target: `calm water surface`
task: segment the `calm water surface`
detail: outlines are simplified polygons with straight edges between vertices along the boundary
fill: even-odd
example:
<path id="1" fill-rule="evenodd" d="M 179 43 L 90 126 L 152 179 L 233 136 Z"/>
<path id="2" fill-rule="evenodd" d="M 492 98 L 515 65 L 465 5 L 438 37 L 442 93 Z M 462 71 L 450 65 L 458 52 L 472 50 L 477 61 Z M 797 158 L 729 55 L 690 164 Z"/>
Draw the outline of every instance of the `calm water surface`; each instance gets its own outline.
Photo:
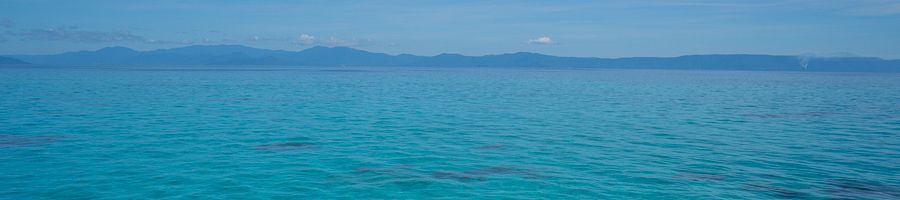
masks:
<path id="1" fill-rule="evenodd" d="M 900 74 L 703 71 L 555 70 L 522 69 L 221 67 L 217 68 L 164 67 L 0 67 L 0 199 L 263 199 L 334 198 L 565 199 L 900 199 Z"/>

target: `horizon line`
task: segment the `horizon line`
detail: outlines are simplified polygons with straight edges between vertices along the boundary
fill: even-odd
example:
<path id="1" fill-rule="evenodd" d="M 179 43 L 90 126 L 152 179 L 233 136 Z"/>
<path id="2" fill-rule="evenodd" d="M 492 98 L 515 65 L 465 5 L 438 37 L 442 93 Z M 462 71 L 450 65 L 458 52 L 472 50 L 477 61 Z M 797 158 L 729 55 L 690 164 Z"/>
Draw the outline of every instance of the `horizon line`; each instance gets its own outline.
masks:
<path id="1" fill-rule="evenodd" d="M 68 53 L 87 52 L 96 52 L 104 49 L 115 48 L 123 48 L 137 52 L 150 52 L 154 51 L 178 49 L 192 47 L 236 46 L 261 50 L 292 52 L 300 52 L 311 49 L 318 48 L 344 48 L 372 53 L 386 54 L 391 56 L 412 55 L 410 56 L 433 57 L 444 55 L 454 55 L 470 57 L 495 56 L 502 55 L 518 54 L 525 53 L 564 58 L 586 58 L 609 59 L 638 58 L 674 58 L 690 56 L 723 56 L 732 55 L 755 56 L 784 56 L 795 57 L 818 58 L 872 58 L 884 60 L 896 60 L 900 61 L 900 58 L 887 58 L 875 56 L 868 56 L 846 53 L 849 55 L 826 55 L 811 53 L 796 54 L 792 55 L 788 54 L 731 53 L 715 53 L 693 54 L 688 54 L 673 56 L 635 56 L 613 57 L 583 56 L 563 56 L 524 51 L 501 53 L 477 55 L 469 55 L 458 53 L 441 53 L 434 55 L 420 55 L 409 53 L 405 53 L 393 54 L 373 51 L 346 46 L 313 45 L 299 50 L 267 49 L 240 44 L 194 44 L 185 46 L 166 48 L 161 48 L 145 50 L 140 50 L 122 45 L 116 45 L 104 47 L 93 50 L 80 50 L 66 51 L 57 53 L 41 54 L 5 54 L 0 56 L 44 56 L 64 54 Z"/>

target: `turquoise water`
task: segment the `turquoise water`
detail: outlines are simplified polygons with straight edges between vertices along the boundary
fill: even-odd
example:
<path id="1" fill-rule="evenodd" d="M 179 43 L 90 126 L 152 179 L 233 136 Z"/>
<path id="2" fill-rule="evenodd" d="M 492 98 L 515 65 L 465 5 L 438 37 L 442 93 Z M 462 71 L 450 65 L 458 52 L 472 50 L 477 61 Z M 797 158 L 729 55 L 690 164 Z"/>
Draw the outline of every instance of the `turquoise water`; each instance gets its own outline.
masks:
<path id="1" fill-rule="evenodd" d="M 804 199 L 848 198 L 855 199 L 899 199 L 900 191 L 900 74 L 692 71 L 393 68 L 307 68 L 75 67 L 15 68 L 0 69 L 0 199 L 356 199 L 363 198 L 418 199 L 437 198 L 460 199 Z"/>

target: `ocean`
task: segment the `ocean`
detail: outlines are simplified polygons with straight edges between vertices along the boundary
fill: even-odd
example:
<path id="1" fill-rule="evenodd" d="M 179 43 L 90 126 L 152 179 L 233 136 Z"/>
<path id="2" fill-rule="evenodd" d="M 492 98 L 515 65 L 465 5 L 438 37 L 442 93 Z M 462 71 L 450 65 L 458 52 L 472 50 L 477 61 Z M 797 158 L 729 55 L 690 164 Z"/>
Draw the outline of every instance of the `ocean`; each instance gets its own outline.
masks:
<path id="1" fill-rule="evenodd" d="M 163 66 L 130 67 L 110 66 L 0 66 L 0 199 L 785 199 L 900 199 L 900 73 L 816 73 L 761 71 L 709 71 L 509 68 L 347 67 Z"/>

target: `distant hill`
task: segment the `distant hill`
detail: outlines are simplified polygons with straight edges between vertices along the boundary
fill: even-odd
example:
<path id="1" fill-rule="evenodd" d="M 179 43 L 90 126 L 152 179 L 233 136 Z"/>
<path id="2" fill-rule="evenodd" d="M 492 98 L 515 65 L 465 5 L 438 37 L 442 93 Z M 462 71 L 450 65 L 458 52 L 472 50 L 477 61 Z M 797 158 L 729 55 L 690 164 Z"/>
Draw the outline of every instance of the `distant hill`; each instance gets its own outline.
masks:
<path id="1" fill-rule="evenodd" d="M 732 70 L 825 71 L 870 72 L 900 72 L 900 60 L 889 60 L 867 57 L 835 57 L 831 58 L 806 56 L 751 55 L 694 55 L 675 57 L 592 58 L 588 57 L 563 57 L 524 52 L 481 56 L 468 56 L 456 54 L 442 54 L 434 56 L 419 56 L 406 54 L 396 55 L 377 53 L 345 47 L 326 47 L 318 46 L 299 51 L 266 50 L 237 45 L 220 45 L 210 46 L 198 45 L 177 48 L 148 51 L 137 51 L 123 47 L 109 47 L 94 51 L 83 51 L 49 55 L 11 56 L 19 59 L 38 64 L 114 65 L 285 65 L 308 66 L 413 66 L 436 67 L 547 67 L 592 68 L 661 69 Z"/>
<path id="2" fill-rule="evenodd" d="M 18 59 L 7 57 L 0 56 L 0 64 L 5 64 L 3 65 L 10 64 L 29 64 L 26 62 L 22 61 Z"/>

